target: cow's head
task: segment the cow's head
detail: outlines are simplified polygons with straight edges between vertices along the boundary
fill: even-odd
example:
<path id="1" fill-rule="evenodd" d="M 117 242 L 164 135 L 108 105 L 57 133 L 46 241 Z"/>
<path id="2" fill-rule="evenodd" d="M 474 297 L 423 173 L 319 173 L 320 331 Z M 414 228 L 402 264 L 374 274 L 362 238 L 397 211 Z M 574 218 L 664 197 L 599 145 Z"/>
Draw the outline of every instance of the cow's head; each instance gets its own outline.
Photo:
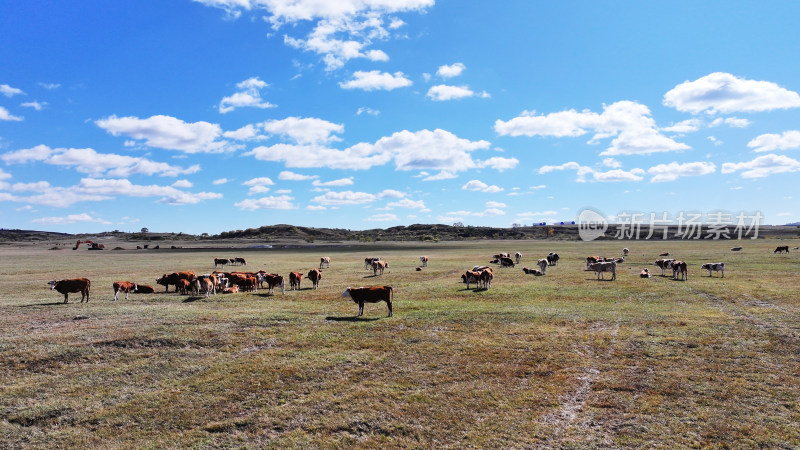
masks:
<path id="1" fill-rule="evenodd" d="M 55 284 L 58 282 L 55 280 L 53 280 L 48 282 L 49 285 L 51 290 L 54 290 L 55 288 Z"/>
<path id="2" fill-rule="evenodd" d="M 342 294 L 342 297 L 346 298 L 348 297 L 353 298 L 350 295 L 350 289 L 352 289 L 348 286 Z"/>

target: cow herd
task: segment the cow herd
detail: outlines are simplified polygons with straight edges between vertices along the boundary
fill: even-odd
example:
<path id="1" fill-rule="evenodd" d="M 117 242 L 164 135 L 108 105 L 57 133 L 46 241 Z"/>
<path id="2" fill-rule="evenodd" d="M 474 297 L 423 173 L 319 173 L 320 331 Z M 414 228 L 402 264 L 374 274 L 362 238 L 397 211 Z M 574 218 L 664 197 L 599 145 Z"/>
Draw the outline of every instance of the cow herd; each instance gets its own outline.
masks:
<path id="1" fill-rule="evenodd" d="M 155 280 L 157 285 L 165 286 L 165 293 L 170 292 L 170 287 L 174 287 L 173 292 L 184 295 L 205 296 L 243 292 L 255 292 L 260 288 L 266 287 L 268 293 L 279 287 L 283 295 L 286 290 L 283 276 L 265 271 L 251 272 L 225 272 L 216 270 L 209 274 L 197 275 L 189 270 L 163 275 Z M 363 314 L 364 303 L 386 302 L 391 317 L 393 292 L 391 285 L 354 288 L 348 287 L 342 295 L 353 300 L 359 307 L 359 316 Z M 605 280 L 606 273 L 610 274 L 609 281 L 616 280 L 617 266 L 625 262 L 630 250 L 624 247 L 621 257 L 588 256 L 585 260 L 585 270 L 595 272 L 598 280 Z M 90 281 L 87 277 L 49 281 L 50 290 L 55 290 L 64 295 L 64 303 L 68 303 L 68 294 L 81 293 L 81 303 L 89 301 Z M 489 290 L 494 276 L 494 269 L 487 265 L 476 265 L 462 274 L 461 279 L 469 289 L 472 284 L 476 289 Z M 676 280 L 688 281 L 688 264 L 682 260 L 663 258 L 670 253 L 665 251 L 653 264 L 661 270 L 661 276 L 669 276 L 668 271 L 672 271 L 671 277 Z M 124 293 L 127 301 L 129 293 L 155 293 L 154 287 L 127 281 L 116 281 L 112 285 L 114 295 L 113 301 L 117 300 L 120 293 Z M 522 267 L 525 275 L 545 276 L 548 267 L 557 266 L 560 258 L 557 253 L 551 252 L 543 258 L 537 259 L 535 268 Z M 512 257 L 510 253 L 495 253 L 489 263 L 496 264 L 502 268 L 514 266 L 522 262 L 522 253 L 516 252 Z M 313 289 L 319 289 L 323 268 L 330 268 L 331 257 L 321 257 L 319 267 L 312 268 L 305 276 L 310 282 Z M 364 261 L 364 270 L 373 270 L 373 276 L 383 275 L 389 264 L 379 257 L 366 257 Z M 720 272 L 722 279 L 725 275 L 725 262 L 712 262 L 701 264 L 700 269 L 709 272 L 709 277 L 713 277 L 715 272 Z M 238 265 L 246 266 L 245 258 L 214 258 L 214 266 Z M 299 290 L 304 276 L 302 272 L 289 272 L 290 290 Z M 429 256 L 419 256 L 420 266 L 416 267 L 417 272 L 428 266 Z M 778 246 L 773 253 L 789 253 L 789 246 Z M 638 274 L 642 278 L 651 278 L 651 273 L 647 267 Z M 733 247 L 731 251 L 740 251 L 742 247 Z"/>

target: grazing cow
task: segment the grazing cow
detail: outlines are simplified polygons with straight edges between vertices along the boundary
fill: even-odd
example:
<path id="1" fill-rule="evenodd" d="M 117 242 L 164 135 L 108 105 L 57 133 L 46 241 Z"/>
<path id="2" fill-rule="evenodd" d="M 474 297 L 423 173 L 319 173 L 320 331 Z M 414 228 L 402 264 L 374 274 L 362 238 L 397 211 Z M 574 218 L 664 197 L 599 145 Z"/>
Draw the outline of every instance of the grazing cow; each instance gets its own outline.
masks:
<path id="1" fill-rule="evenodd" d="M 234 262 L 241 265 L 246 266 L 247 264 L 245 259 L 240 257 L 236 257 L 235 259 L 234 257 Z"/>
<path id="2" fill-rule="evenodd" d="M 560 258 L 558 254 L 554 252 L 550 252 L 547 256 L 548 265 L 552 266 L 556 266 Z"/>
<path id="3" fill-rule="evenodd" d="M 515 255 L 515 260 L 516 264 L 520 264 L 522 257 L 523 256 L 521 252 L 516 252 Z"/>
<path id="4" fill-rule="evenodd" d="M 722 273 L 722 278 L 724 278 L 725 268 L 725 262 L 718 262 L 716 263 L 706 263 L 701 266 L 701 270 L 709 270 L 709 277 L 713 276 L 713 272 L 717 271 Z"/>
<path id="5" fill-rule="evenodd" d="M 665 252 L 660 254 L 659 255 L 659 256 L 664 257 L 669 256 L 670 254 L 669 252 Z"/>
<path id="6" fill-rule="evenodd" d="M 302 273 L 298 272 L 290 272 L 289 276 L 290 282 L 290 288 L 291 290 L 300 289 L 300 283 L 302 279 Z"/>
<path id="7" fill-rule="evenodd" d="M 591 270 L 590 268 L 591 264 L 593 264 L 599 262 L 604 262 L 608 260 L 607 258 L 598 256 L 588 256 L 586 259 L 586 271 Z"/>
<path id="8" fill-rule="evenodd" d="M 330 266 L 330 257 L 321 257 L 320 260 L 319 269 L 322 269 L 324 265 L 327 268 L 331 267 Z"/>
<path id="9" fill-rule="evenodd" d="M 392 304 L 393 290 L 391 286 L 373 286 L 371 287 L 363 287 L 355 288 L 347 287 L 341 297 L 349 297 L 359 306 L 358 317 L 363 316 L 364 303 L 376 303 L 384 300 L 387 304 L 389 313 L 388 317 L 393 317 Z"/>
<path id="10" fill-rule="evenodd" d="M 148 285 L 138 285 L 137 283 L 137 288 L 135 292 L 133 293 L 144 294 L 150 294 L 155 293 L 155 291 L 153 287 Z"/>
<path id="11" fill-rule="evenodd" d="M 665 276 L 667 270 L 671 269 L 673 261 L 676 261 L 673 259 L 659 259 L 655 261 L 654 265 L 655 265 L 661 269 L 661 276 Z"/>
<path id="12" fill-rule="evenodd" d="M 611 280 L 616 280 L 616 262 L 612 261 L 605 261 L 603 262 L 597 262 L 590 265 L 590 270 L 595 271 L 597 275 L 597 279 L 604 279 L 604 272 L 611 272 L 612 276 Z"/>
<path id="13" fill-rule="evenodd" d="M 201 275 L 195 279 L 194 284 L 194 290 L 198 296 L 201 291 L 205 293 L 205 297 L 209 298 L 211 294 L 216 295 L 216 287 L 217 281 L 216 276 L 212 275 Z"/>
<path id="14" fill-rule="evenodd" d="M 483 285 L 484 289 L 488 290 L 491 286 L 491 284 L 493 277 L 493 272 L 490 270 L 485 270 L 481 272 L 480 271 L 479 280 Z"/>
<path id="15" fill-rule="evenodd" d="M 540 276 L 545 275 L 538 269 L 530 269 L 527 267 L 525 267 L 522 269 L 525 274 L 530 274 L 536 276 Z"/>
<path id="16" fill-rule="evenodd" d="M 380 261 L 380 257 L 368 257 L 367 259 L 366 257 L 364 261 L 365 265 L 365 269 L 368 270 L 371 268 L 374 261 Z"/>
<path id="17" fill-rule="evenodd" d="M 628 256 L 629 254 L 629 250 L 628 248 L 624 248 L 622 249 L 623 253 L 623 256 Z"/>
<path id="18" fill-rule="evenodd" d="M 539 268 L 543 275 L 546 274 L 546 269 L 548 266 L 548 260 L 545 258 L 538 260 L 537 264 Z"/>
<path id="19" fill-rule="evenodd" d="M 490 266 L 480 265 L 475 265 L 472 270 L 475 271 L 479 272 L 485 270 L 491 270 L 491 268 Z"/>
<path id="20" fill-rule="evenodd" d="M 274 286 L 280 286 L 282 294 L 285 294 L 285 281 L 283 276 L 276 274 L 264 274 L 261 279 L 267 283 L 268 291 L 270 293 L 272 293 Z"/>
<path id="21" fill-rule="evenodd" d="M 789 247 L 788 245 L 786 246 L 778 246 L 774 251 L 774 253 L 782 253 L 784 252 L 788 254 L 789 252 Z"/>
<path id="22" fill-rule="evenodd" d="M 740 251 L 744 248 L 742 247 L 734 247 L 729 250 L 733 251 Z"/>
<path id="23" fill-rule="evenodd" d="M 222 266 L 224 268 L 225 265 L 229 263 L 229 260 L 226 258 L 214 258 L 214 265 L 216 269 L 218 266 Z"/>
<path id="24" fill-rule="evenodd" d="M 482 272 L 474 271 L 467 270 L 461 277 L 463 282 L 467 283 L 467 289 L 469 289 L 469 284 L 474 281 L 476 285 L 476 288 L 480 288 L 481 276 Z"/>
<path id="25" fill-rule="evenodd" d="M 189 270 L 184 272 L 175 272 L 169 275 L 163 273 L 162 277 L 156 280 L 157 284 L 165 286 L 165 292 L 168 292 L 169 286 L 172 285 L 176 285 L 176 291 L 177 289 L 177 284 L 179 279 L 191 280 L 195 278 L 195 274 Z"/>
<path id="26" fill-rule="evenodd" d="M 373 261 L 372 265 L 373 273 L 376 277 L 379 271 L 381 275 L 383 275 L 385 267 L 386 268 L 388 268 L 388 262 L 384 261 Z"/>
<path id="27" fill-rule="evenodd" d="M 650 278 L 651 274 L 650 276 L 649 269 L 645 268 L 640 272 L 640 277 L 643 278 Z"/>
<path id="28" fill-rule="evenodd" d="M 187 295 L 189 291 L 190 285 L 190 284 L 189 280 L 183 279 L 179 279 L 175 284 L 175 286 L 176 292 L 182 295 Z"/>
<path id="29" fill-rule="evenodd" d="M 113 301 L 116 301 L 118 297 L 118 293 L 121 291 L 125 293 L 125 299 L 128 300 L 128 296 L 130 292 L 134 292 L 137 291 L 138 287 L 136 283 L 125 281 L 118 281 L 113 283 L 114 296 Z"/>
<path id="30" fill-rule="evenodd" d="M 89 303 L 90 280 L 86 278 L 76 278 L 74 279 L 67 279 L 58 281 L 54 280 L 50 281 L 49 284 L 51 290 L 55 290 L 64 295 L 64 303 L 68 303 L 68 294 L 80 292 L 82 296 L 81 303 L 85 301 Z"/>
<path id="31" fill-rule="evenodd" d="M 312 285 L 314 289 L 318 289 L 319 283 L 322 277 L 322 273 L 317 268 L 313 268 L 308 272 L 307 277 L 312 283 Z"/>
<path id="32" fill-rule="evenodd" d="M 681 280 L 688 281 L 688 270 L 687 263 L 683 261 L 676 261 L 678 260 L 672 262 L 673 279 L 677 279 L 678 275 L 680 274 Z"/>
<path id="33" fill-rule="evenodd" d="M 256 292 L 258 285 L 258 281 L 256 277 L 252 276 L 247 276 L 239 279 L 235 282 L 241 292 Z"/>
<path id="34" fill-rule="evenodd" d="M 498 260 L 502 258 L 509 258 L 511 254 L 507 253 L 497 253 L 499 254 L 494 254 L 492 258 Z"/>
<path id="35" fill-rule="evenodd" d="M 501 267 L 514 267 L 514 261 L 509 257 L 501 257 L 499 260 Z"/>
<path id="36" fill-rule="evenodd" d="M 427 267 L 427 265 L 429 258 L 426 256 L 420 256 L 419 258 L 422 264 L 422 267 Z"/>

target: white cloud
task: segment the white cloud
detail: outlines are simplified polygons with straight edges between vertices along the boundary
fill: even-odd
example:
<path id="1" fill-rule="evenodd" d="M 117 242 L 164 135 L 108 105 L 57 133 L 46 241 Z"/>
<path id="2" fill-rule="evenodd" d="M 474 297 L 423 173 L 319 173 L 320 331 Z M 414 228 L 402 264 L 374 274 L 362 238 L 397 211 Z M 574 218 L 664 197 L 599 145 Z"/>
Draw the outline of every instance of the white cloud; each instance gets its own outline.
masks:
<path id="1" fill-rule="evenodd" d="M 258 178 L 253 178 L 241 184 L 248 186 L 267 186 L 274 185 L 274 182 L 268 177 L 256 177 Z"/>
<path id="2" fill-rule="evenodd" d="M 41 111 L 47 104 L 47 102 L 41 102 L 34 101 L 30 102 L 26 102 L 20 104 L 24 107 L 29 107 L 34 109 L 37 111 Z"/>
<path id="3" fill-rule="evenodd" d="M 746 119 L 741 119 L 733 117 L 728 118 L 718 118 L 713 120 L 709 125 L 709 127 L 715 127 L 723 125 L 727 125 L 734 128 L 745 128 L 751 124 L 750 120 Z"/>
<path id="4" fill-rule="evenodd" d="M 317 203 L 328 206 L 354 205 L 363 204 L 374 202 L 377 198 L 375 195 L 363 192 L 343 191 L 341 192 L 327 192 L 324 194 L 313 198 L 311 201 Z"/>
<path id="5" fill-rule="evenodd" d="M 800 148 L 800 131 L 794 130 L 786 131 L 781 134 L 763 134 L 750 141 L 747 146 L 757 152 L 762 152 L 780 150 L 784 150 Z"/>
<path id="6" fill-rule="evenodd" d="M 411 200 L 407 198 L 404 198 L 395 202 L 391 202 L 387 204 L 387 208 L 396 208 L 419 209 L 427 209 L 423 200 L 415 201 Z"/>
<path id="7" fill-rule="evenodd" d="M 330 186 L 343 186 L 355 184 L 354 183 L 352 175 L 351 177 L 334 180 L 326 182 L 322 182 L 318 180 L 313 181 L 312 185 L 317 187 Z"/>
<path id="8" fill-rule="evenodd" d="M 230 112 L 238 108 L 247 107 L 262 108 L 260 109 L 272 108 L 278 106 L 265 101 L 261 97 L 260 90 L 269 86 L 269 85 L 261 80 L 257 77 L 253 77 L 236 84 L 239 91 L 230 96 L 225 97 L 220 101 L 219 108 L 219 112 L 223 114 Z"/>
<path id="9" fill-rule="evenodd" d="M 364 220 L 371 221 L 383 222 L 390 221 L 397 221 L 398 217 L 394 214 L 388 213 L 384 213 L 386 214 L 376 214 L 371 216 Z"/>
<path id="10" fill-rule="evenodd" d="M 294 209 L 296 208 L 292 203 L 293 198 L 285 195 L 281 195 L 279 196 L 274 196 L 264 197 L 257 199 L 247 199 L 234 203 L 234 206 L 243 210 L 253 211 L 261 209 L 276 209 L 283 210 Z"/>
<path id="11" fill-rule="evenodd" d="M 15 95 L 25 95 L 25 94 L 21 89 L 15 88 L 12 87 L 6 84 L 0 84 L 0 94 L 2 94 L 6 96 L 7 97 L 12 97 Z"/>
<path id="12" fill-rule="evenodd" d="M 302 145 L 325 144 L 342 139 L 332 133 L 341 133 L 345 130 L 343 125 L 330 122 L 322 119 L 311 118 L 288 117 L 280 120 L 271 120 L 260 124 L 260 127 L 266 132 L 275 135 L 279 135 L 297 143 Z"/>
<path id="13" fill-rule="evenodd" d="M 739 163 L 724 163 L 721 170 L 723 174 L 733 173 L 742 170 L 741 178 L 761 178 L 780 173 L 796 172 L 800 170 L 800 161 L 788 157 L 784 155 L 768 154 L 756 158 L 752 161 Z"/>
<path id="14" fill-rule="evenodd" d="M 191 154 L 200 153 L 218 153 L 236 150 L 241 147 L 217 139 L 222 136 L 221 126 L 202 121 L 189 124 L 173 117 L 161 115 L 156 115 L 145 119 L 140 119 L 136 117 L 119 117 L 113 116 L 95 121 L 98 126 L 115 136 L 126 135 L 137 140 L 144 140 L 146 146 L 179 151 Z"/>
<path id="15" fill-rule="evenodd" d="M 704 123 L 699 119 L 694 118 L 692 119 L 688 119 L 674 124 L 668 127 L 662 128 L 662 131 L 677 133 L 682 133 L 680 134 L 695 132 L 699 130 Z"/>
<path id="16" fill-rule="evenodd" d="M 230 139 L 241 140 L 246 140 L 263 139 L 263 136 L 259 136 L 256 128 L 253 124 L 249 124 L 234 131 L 228 131 L 223 133 L 223 136 Z"/>
<path id="17" fill-rule="evenodd" d="M 466 68 L 464 64 L 459 62 L 451 65 L 443 65 L 439 67 L 436 73 L 438 76 L 445 79 L 461 75 Z"/>
<path id="18" fill-rule="evenodd" d="M 541 115 L 526 111 L 521 115 L 508 121 L 496 120 L 494 129 L 499 135 L 525 136 L 577 137 L 585 134 L 592 130 L 596 133 L 588 143 L 593 144 L 602 139 L 614 138 L 609 147 L 600 155 L 611 155 L 646 154 L 658 152 L 677 151 L 689 149 L 688 145 L 674 141 L 660 133 L 646 106 L 632 101 L 621 101 L 605 106 L 602 115 L 586 110 L 580 112 L 571 110 Z"/>
<path id="19" fill-rule="evenodd" d="M 445 101 L 470 97 L 476 96 L 482 98 L 487 98 L 491 96 L 486 92 L 475 93 L 467 86 L 436 85 L 429 88 L 426 96 L 435 101 Z"/>
<path id="20" fill-rule="evenodd" d="M 593 181 L 604 182 L 640 181 L 646 173 L 643 169 L 635 168 L 628 171 L 620 169 L 614 169 L 604 172 L 598 171 L 586 166 L 582 166 L 576 162 L 568 162 L 558 166 L 548 165 L 541 167 L 538 172 L 540 174 L 545 174 L 553 171 L 574 170 L 577 172 L 577 182 L 587 182 L 586 176 L 591 176 Z"/>
<path id="21" fill-rule="evenodd" d="M 188 180 L 184 179 L 180 180 L 178 180 L 174 183 L 172 185 L 173 187 L 180 188 L 189 188 L 193 187 L 193 183 Z"/>
<path id="22" fill-rule="evenodd" d="M 305 175 L 299 174 L 289 171 L 281 171 L 278 176 L 278 179 L 282 180 L 295 181 L 301 181 L 315 179 L 319 177 L 316 175 Z"/>
<path id="23" fill-rule="evenodd" d="M 684 112 L 697 113 L 706 112 L 710 114 L 742 112 L 753 112 L 792 108 L 800 106 L 800 96 L 795 92 L 783 88 L 772 82 L 751 80 L 740 78 L 728 73 L 715 72 L 693 81 L 685 81 L 668 92 L 664 95 L 663 104 Z"/>
<path id="24" fill-rule="evenodd" d="M 305 207 L 307 210 L 316 211 L 323 211 L 327 210 L 327 207 L 320 205 L 309 205 Z"/>
<path id="25" fill-rule="evenodd" d="M 136 174 L 167 176 L 176 176 L 197 173 L 200 169 L 199 165 L 183 168 L 138 157 L 132 157 L 124 155 L 99 153 L 90 148 L 82 149 L 66 149 L 60 148 L 52 149 L 44 145 L 40 145 L 32 148 L 19 150 L 0 155 L 0 158 L 8 164 L 32 162 L 37 161 L 52 165 L 72 167 L 79 172 L 95 176 L 127 177 Z"/>
<path id="26" fill-rule="evenodd" d="M 250 187 L 248 191 L 248 195 L 261 194 L 267 193 L 272 189 L 268 187 L 263 185 L 253 185 L 255 186 Z"/>
<path id="27" fill-rule="evenodd" d="M 215 185 L 220 185 L 228 183 L 230 181 L 226 178 L 220 178 L 212 181 L 212 184 Z"/>
<path id="28" fill-rule="evenodd" d="M 508 206 L 504 203 L 500 202 L 488 201 L 490 202 L 486 202 L 485 205 L 488 208 L 504 208 Z"/>
<path id="29" fill-rule="evenodd" d="M 621 168 L 622 166 L 621 162 L 611 157 L 609 157 L 603 159 L 602 164 L 607 167 L 612 168 Z"/>
<path id="30" fill-rule="evenodd" d="M 379 192 L 378 197 L 382 199 L 385 198 L 397 198 L 397 199 L 406 197 L 407 195 L 406 193 L 399 191 L 391 189 L 385 189 L 380 194 Z"/>
<path id="31" fill-rule="evenodd" d="M 501 172 L 505 170 L 512 169 L 518 165 L 519 161 L 517 158 L 493 157 L 479 163 L 479 167 L 486 167 L 491 168 L 497 170 Z"/>
<path id="32" fill-rule="evenodd" d="M 361 89 L 366 91 L 381 90 L 385 90 L 389 91 L 395 89 L 409 86 L 413 83 L 401 72 L 396 72 L 392 74 L 385 72 L 381 72 L 377 70 L 367 72 L 365 71 L 356 71 L 353 75 L 353 79 L 339 84 L 344 89 Z"/>
<path id="33" fill-rule="evenodd" d="M 480 191 L 490 193 L 494 193 L 503 191 L 503 189 L 495 185 L 489 185 L 479 180 L 471 180 L 461 187 L 463 190 Z"/>
<path id="34" fill-rule="evenodd" d="M 44 83 L 40 82 L 39 85 L 44 88 L 49 90 L 53 90 L 59 88 L 60 86 L 60 84 L 56 83 Z"/>
<path id="35" fill-rule="evenodd" d="M 779 212 L 781 213 L 776 213 L 776 216 L 779 217 L 784 217 L 791 216 L 794 214 L 790 212 Z"/>
<path id="36" fill-rule="evenodd" d="M 532 212 L 528 211 L 517 214 L 517 217 L 522 218 L 531 218 L 538 217 L 553 216 L 558 214 L 558 212 L 553 210 L 545 210 L 547 211 L 536 212 Z"/>
<path id="37" fill-rule="evenodd" d="M 1 106 L 0 107 L 0 121 L 22 121 L 24 117 L 16 116 L 12 115 L 8 110 Z"/>
<path id="38" fill-rule="evenodd" d="M 63 225 L 77 223 L 99 223 L 108 225 L 113 223 L 99 218 L 93 217 L 86 213 L 78 214 L 68 215 L 64 217 L 46 217 L 34 219 L 31 222 L 37 223 L 55 225 Z"/>
<path id="39" fill-rule="evenodd" d="M 650 168 L 647 172 L 652 175 L 651 182 L 659 182 L 674 181 L 680 177 L 691 176 L 698 176 L 710 174 L 716 172 L 716 164 L 709 162 L 698 162 L 682 163 L 672 162 L 668 164 L 660 164 Z"/>
<path id="40" fill-rule="evenodd" d="M 376 116 L 380 115 L 380 111 L 367 107 L 360 107 L 357 111 L 357 115 L 367 114 L 369 115 Z"/>
<path id="41" fill-rule="evenodd" d="M 424 177 L 422 181 L 434 181 L 450 179 L 457 178 L 456 174 L 450 171 L 442 170 L 437 174 L 429 176 Z"/>

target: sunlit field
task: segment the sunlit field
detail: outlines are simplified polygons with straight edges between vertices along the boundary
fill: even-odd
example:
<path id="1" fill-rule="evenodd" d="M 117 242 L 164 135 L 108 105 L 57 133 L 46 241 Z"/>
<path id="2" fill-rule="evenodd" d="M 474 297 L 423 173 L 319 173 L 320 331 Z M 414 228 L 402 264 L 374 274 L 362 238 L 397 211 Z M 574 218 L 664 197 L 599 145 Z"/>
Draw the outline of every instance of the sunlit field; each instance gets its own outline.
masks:
<path id="1" fill-rule="evenodd" d="M 0 249 L 0 432 L 3 447 L 280 447 L 631 447 L 800 447 L 800 251 L 773 255 L 776 245 L 797 246 L 800 241 L 759 240 L 751 241 L 676 242 L 608 241 L 601 242 L 499 241 L 279 249 L 54 251 L 29 247 Z M 299 291 L 249 293 L 196 297 L 167 292 L 154 279 L 180 269 L 209 274 L 215 257 L 246 257 L 248 270 L 307 273 L 324 256 L 332 257 L 317 291 L 305 277 Z M 476 264 L 487 264 L 495 252 L 523 252 L 522 264 L 514 268 L 498 268 L 489 290 L 466 289 L 459 275 Z M 388 318 L 385 303 L 367 305 L 364 316 L 356 319 L 357 305 L 340 295 L 347 286 L 391 285 L 394 289 L 394 317 Z M 619 256 L 627 246 L 631 255 L 619 267 L 616 281 L 600 281 L 584 268 L 587 255 Z M 69 303 L 46 285 L 49 280 L 87 276 L 92 282 L 90 302 L 80 304 L 80 294 L 71 294 Z M 661 276 L 653 261 L 664 251 L 689 263 L 688 282 Z M 112 282 L 124 279 L 154 286 L 157 294 L 132 294 L 113 303 Z M 526 276 L 521 269 L 555 250 L 562 259 L 542 277 Z M 364 257 L 379 256 L 390 264 L 382 277 L 364 269 Z M 700 271 L 702 262 L 726 262 L 725 278 Z M 427 268 L 416 272 L 421 254 L 431 258 Z M 654 276 L 647 280 L 637 275 L 646 266 Z"/>

